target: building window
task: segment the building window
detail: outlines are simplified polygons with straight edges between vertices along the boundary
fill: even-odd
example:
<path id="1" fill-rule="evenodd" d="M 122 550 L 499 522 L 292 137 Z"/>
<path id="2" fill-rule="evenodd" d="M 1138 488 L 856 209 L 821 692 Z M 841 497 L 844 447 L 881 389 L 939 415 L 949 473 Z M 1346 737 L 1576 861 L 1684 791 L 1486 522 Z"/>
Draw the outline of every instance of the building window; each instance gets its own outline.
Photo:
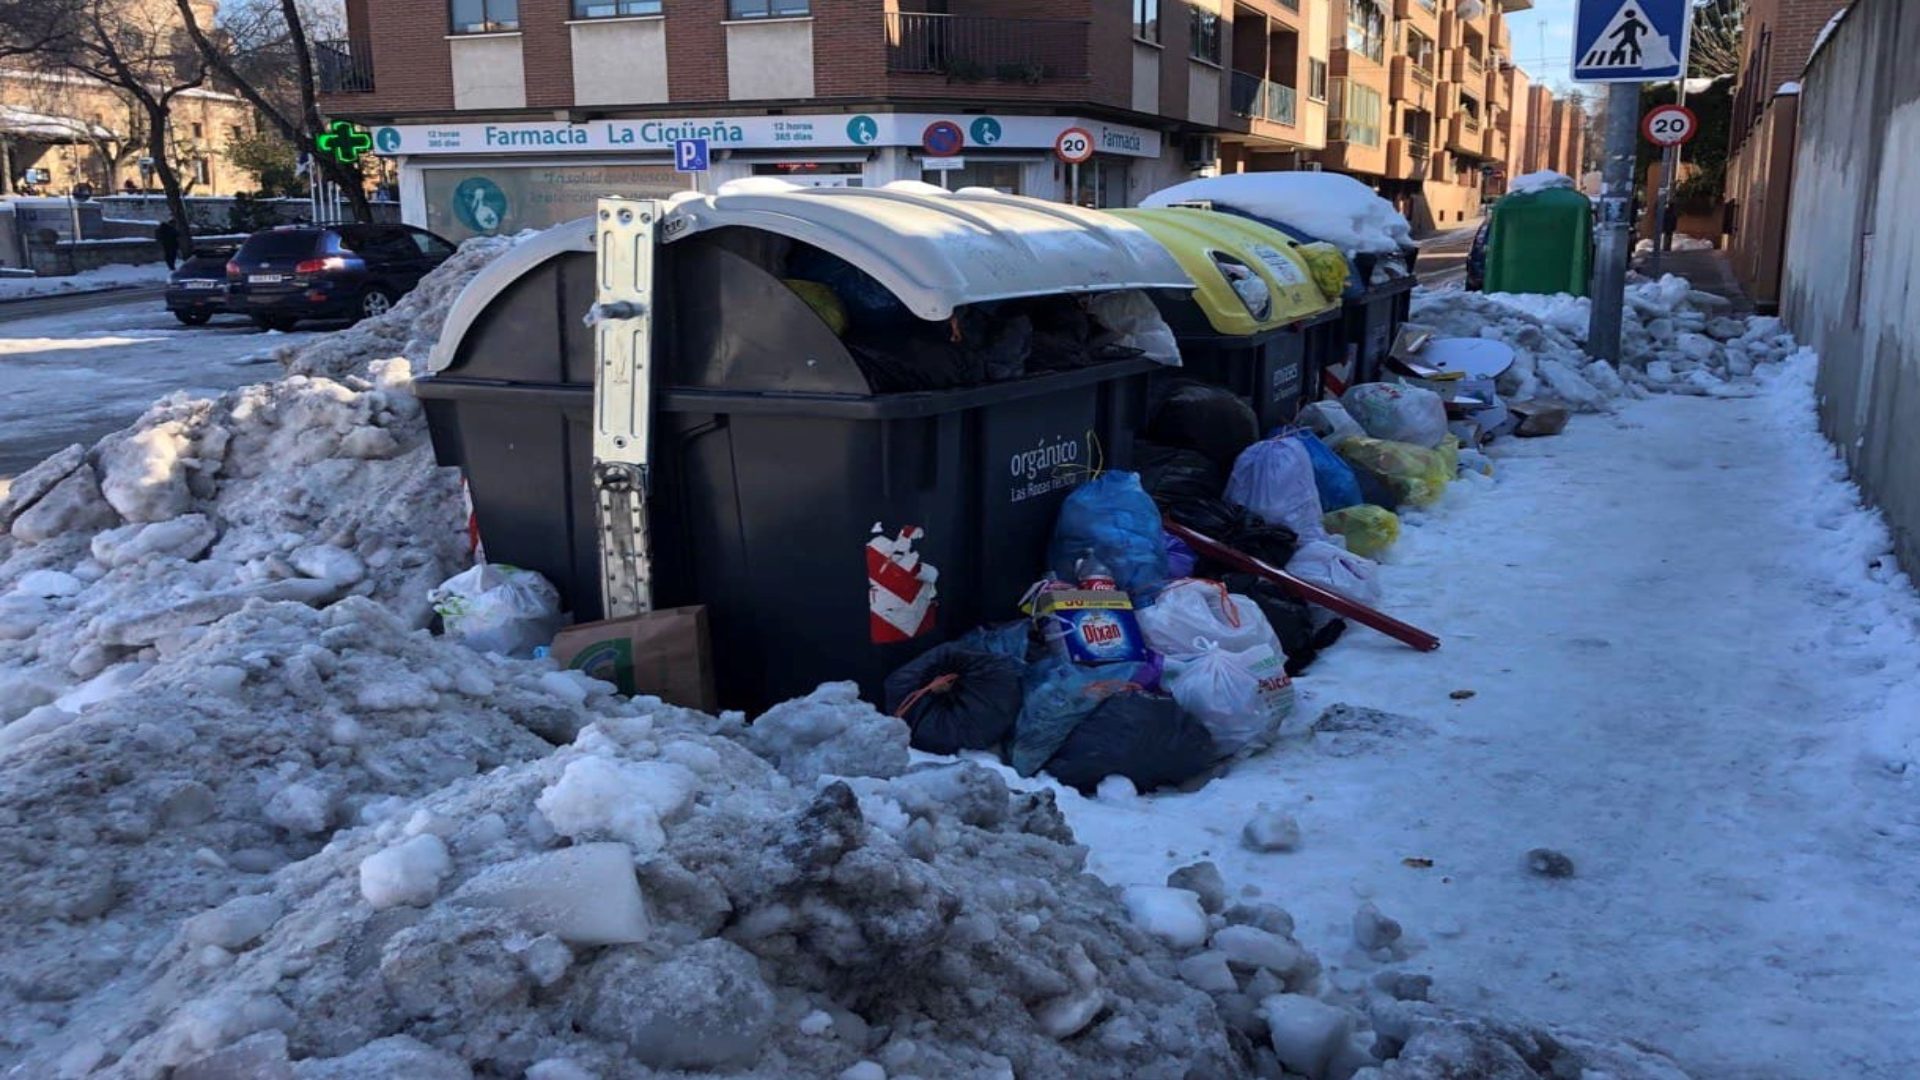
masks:
<path id="1" fill-rule="evenodd" d="M 1120 208 L 1128 206 L 1128 191 L 1130 176 L 1129 163 L 1124 159 L 1098 157 L 1078 168 L 1078 188 L 1072 199 L 1077 205 L 1090 208 Z"/>
<path id="2" fill-rule="evenodd" d="M 191 124 L 191 137 L 195 140 L 199 140 L 204 138 L 204 129 L 201 123 L 196 122 Z"/>
<path id="3" fill-rule="evenodd" d="M 211 183 L 211 178 L 209 162 L 208 158 L 195 158 L 192 162 L 192 171 L 195 182 L 203 185 Z"/>
<path id="4" fill-rule="evenodd" d="M 572 18 L 580 19 L 609 18 L 613 17 L 658 15 L 662 13 L 662 0 L 572 0 Z"/>
<path id="5" fill-rule="evenodd" d="M 1348 17 L 1347 49 L 1361 53 L 1377 63 L 1384 63 L 1387 23 L 1385 15 L 1376 0 L 1349 0 Z"/>
<path id="6" fill-rule="evenodd" d="M 450 0 L 450 28 L 452 33 L 460 34 L 515 31 L 519 29 L 518 0 Z"/>
<path id="7" fill-rule="evenodd" d="M 1328 94 L 1328 63 L 1322 59 L 1309 58 L 1309 82 L 1308 95 L 1310 100 L 1326 102 Z"/>
<path id="8" fill-rule="evenodd" d="M 1332 87 L 1329 128 L 1329 139 L 1336 141 L 1344 141 L 1375 147 L 1381 146 L 1382 129 L 1383 99 L 1378 90 L 1346 80 L 1335 80 Z"/>
<path id="9" fill-rule="evenodd" d="M 1136 39 L 1156 44 L 1160 42 L 1160 33 L 1159 16 L 1160 0 L 1133 0 L 1133 32 Z"/>
<path id="10" fill-rule="evenodd" d="M 1190 8 L 1190 56 L 1218 65 L 1221 59 L 1221 22 L 1219 13 L 1194 6 Z"/>
<path id="11" fill-rule="evenodd" d="M 810 0 L 729 0 L 729 19 L 740 20 L 807 16 L 810 12 Z"/>
<path id="12" fill-rule="evenodd" d="M 234 141 L 240 140 L 244 137 L 242 128 L 238 125 L 230 125 L 229 132 L 229 138 Z"/>

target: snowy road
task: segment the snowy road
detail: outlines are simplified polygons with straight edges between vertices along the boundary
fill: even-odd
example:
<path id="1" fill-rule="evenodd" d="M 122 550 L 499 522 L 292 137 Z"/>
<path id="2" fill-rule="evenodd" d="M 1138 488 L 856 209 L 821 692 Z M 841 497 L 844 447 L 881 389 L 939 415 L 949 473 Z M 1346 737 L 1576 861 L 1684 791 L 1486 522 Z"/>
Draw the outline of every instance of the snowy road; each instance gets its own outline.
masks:
<path id="1" fill-rule="evenodd" d="M 133 421 L 155 400 L 177 389 L 206 394 L 276 377 L 279 369 L 264 356 L 269 349 L 313 335 L 263 333 L 239 316 L 223 316 L 206 327 L 184 328 L 151 296 L 131 300 L 109 295 L 90 310 L 0 321 L 0 483 L 72 442 L 87 444 Z"/>
<path id="2" fill-rule="evenodd" d="M 1920 767 L 1907 768 L 1920 715 L 1920 602 L 1874 561 L 1887 545 L 1881 525 L 1860 510 L 1813 430 L 1806 366 L 1768 395 L 1738 401 L 1672 397 L 1631 404 L 1617 417 L 1578 417 L 1564 437 L 1504 445 L 1499 486 L 1465 493 L 1409 527 L 1386 574 L 1390 610 L 1446 639 L 1439 654 L 1420 655 L 1356 628 L 1301 681 L 1306 718 L 1342 700 L 1422 719 L 1373 734 L 1322 735 L 1263 756 L 1195 794 L 1116 800 L 1061 799 L 1099 874 L 1115 883 L 1161 883 L 1169 869 L 1206 857 L 1219 863 L 1232 895 L 1251 887 L 1295 913 L 1302 943 L 1321 952 L 1340 987 L 1383 967 L 1352 949 L 1351 916 L 1367 898 L 1406 925 L 1411 955 L 1391 966 L 1433 974 L 1435 999 L 1644 1040 L 1672 1052 L 1695 1076 L 1720 1078 L 1909 1078 L 1920 1074 L 1920 980 L 1914 979 L 1920 918 Z M 1294 854 L 1255 854 L 1239 848 L 1238 832 L 1261 802 L 1297 816 L 1306 839 Z M 1522 870 L 1524 852 L 1544 845 L 1573 858 L 1577 876 L 1551 881 Z"/>

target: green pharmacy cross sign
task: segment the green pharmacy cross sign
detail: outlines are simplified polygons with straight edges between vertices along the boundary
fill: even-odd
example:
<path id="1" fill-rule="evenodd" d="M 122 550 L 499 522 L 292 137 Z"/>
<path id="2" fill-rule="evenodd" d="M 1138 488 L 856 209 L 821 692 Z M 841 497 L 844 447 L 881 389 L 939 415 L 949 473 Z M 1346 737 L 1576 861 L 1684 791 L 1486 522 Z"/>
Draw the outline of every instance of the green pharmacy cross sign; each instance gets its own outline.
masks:
<path id="1" fill-rule="evenodd" d="M 331 123 L 325 131 L 315 135 L 314 142 L 319 153 L 330 155 L 343 165 L 353 165 L 373 147 L 373 139 L 366 131 L 345 120 L 338 120 Z"/>

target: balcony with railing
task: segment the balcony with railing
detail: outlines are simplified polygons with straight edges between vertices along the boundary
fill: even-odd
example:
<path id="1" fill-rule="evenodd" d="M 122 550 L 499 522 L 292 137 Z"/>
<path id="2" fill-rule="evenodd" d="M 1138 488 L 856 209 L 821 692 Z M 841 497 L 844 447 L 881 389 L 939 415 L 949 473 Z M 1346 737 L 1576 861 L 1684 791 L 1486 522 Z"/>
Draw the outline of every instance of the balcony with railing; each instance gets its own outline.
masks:
<path id="1" fill-rule="evenodd" d="M 375 86 L 370 43 L 363 41 L 339 40 L 314 42 L 314 56 L 315 76 L 319 91 L 324 94 L 368 93 L 374 90 Z"/>
<path id="2" fill-rule="evenodd" d="M 1429 177 L 1431 170 L 1431 149 L 1427 140 L 1409 135 L 1400 135 L 1389 139 L 1387 150 L 1386 176 L 1391 179 L 1414 180 L 1423 180 Z"/>
<path id="3" fill-rule="evenodd" d="M 1440 19 L 1437 0 L 1394 0 L 1393 10 L 1395 20 L 1410 22 L 1429 37 L 1437 36 Z"/>
<path id="4" fill-rule="evenodd" d="M 1476 157 L 1483 156 L 1485 150 L 1481 122 L 1474 115 L 1463 109 L 1454 114 L 1448 126 L 1447 148 L 1455 152 Z"/>
<path id="5" fill-rule="evenodd" d="M 1499 126 L 1491 124 L 1486 126 L 1483 132 L 1483 156 L 1494 161 L 1505 161 L 1508 155 L 1509 145 L 1509 137 Z"/>
<path id="6" fill-rule="evenodd" d="M 988 82 L 1036 84 L 1048 81 L 1085 79 L 1089 72 L 1089 22 L 1070 19 L 1012 19 L 924 13 L 892 12 L 884 14 L 887 70 L 889 74 L 944 76 L 950 82 Z"/>
<path id="7" fill-rule="evenodd" d="M 1402 54 L 1393 56 L 1389 88 L 1392 99 L 1420 102 L 1431 102 L 1435 89 L 1435 74 L 1423 66 L 1419 58 L 1411 55 Z"/>
<path id="8" fill-rule="evenodd" d="M 1290 127 L 1297 126 L 1297 93 L 1294 87 L 1286 86 L 1252 73 L 1236 70 L 1231 73 L 1230 94 L 1230 110 L 1235 116 Z M 1254 134 L 1261 133 L 1255 127 Z"/>

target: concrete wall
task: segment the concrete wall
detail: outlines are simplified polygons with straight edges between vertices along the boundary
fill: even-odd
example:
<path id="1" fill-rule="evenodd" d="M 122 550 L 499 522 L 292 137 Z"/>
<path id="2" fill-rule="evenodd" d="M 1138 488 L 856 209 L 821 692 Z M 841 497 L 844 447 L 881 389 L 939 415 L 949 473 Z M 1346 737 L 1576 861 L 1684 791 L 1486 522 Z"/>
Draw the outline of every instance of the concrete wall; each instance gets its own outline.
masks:
<path id="1" fill-rule="evenodd" d="M 1808 68 L 1800 108 L 1794 188 L 1790 206 L 1783 313 L 1794 332 L 1823 356 L 1817 385 L 1821 423 L 1870 501 L 1882 509 L 1894 532 L 1896 548 L 1907 571 L 1920 574 L 1920 288 L 1920 216 L 1912 212 L 1913 193 L 1920 189 L 1920 66 L 1909 62 L 1920 50 L 1920 6 L 1896 0 L 1860 0 Z"/>
<path id="2" fill-rule="evenodd" d="M 574 102 L 583 105 L 631 103 L 650 104 L 668 101 L 668 60 L 664 17 L 579 20 L 570 24 L 573 91 Z"/>
<path id="3" fill-rule="evenodd" d="M 113 240 L 88 240 L 77 244 L 63 241 L 50 247 L 28 244 L 28 265 L 42 276 L 65 276 L 110 265 L 134 265 L 158 262 L 163 258 L 158 242 L 148 239 L 117 239 Z"/>
<path id="4" fill-rule="evenodd" d="M 528 105 L 521 33 L 490 33 L 451 37 L 446 44 L 450 51 L 454 107 L 461 109 L 518 109 Z"/>
<path id="5" fill-rule="evenodd" d="M 737 100 L 784 99 L 795 100 L 811 98 L 815 90 L 813 27 L 812 19 L 778 19 L 761 21 L 730 22 L 726 26 L 728 84 L 731 97 Z"/>

